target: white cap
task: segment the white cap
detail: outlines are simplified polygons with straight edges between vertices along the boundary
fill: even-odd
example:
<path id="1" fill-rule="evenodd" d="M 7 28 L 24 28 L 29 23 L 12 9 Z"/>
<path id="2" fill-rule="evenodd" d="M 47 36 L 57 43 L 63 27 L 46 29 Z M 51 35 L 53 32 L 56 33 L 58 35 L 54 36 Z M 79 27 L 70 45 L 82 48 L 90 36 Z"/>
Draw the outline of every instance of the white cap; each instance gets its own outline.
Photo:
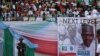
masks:
<path id="1" fill-rule="evenodd" d="M 54 3 L 60 4 L 60 2 L 58 1 Z"/>
<path id="2" fill-rule="evenodd" d="M 99 12 L 95 9 L 94 8 L 91 14 L 97 14 Z"/>
<path id="3" fill-rule="evenodd" d="M 56 9 L 52 8 L 48 9 L 51 11 L 56 11 Z"/>

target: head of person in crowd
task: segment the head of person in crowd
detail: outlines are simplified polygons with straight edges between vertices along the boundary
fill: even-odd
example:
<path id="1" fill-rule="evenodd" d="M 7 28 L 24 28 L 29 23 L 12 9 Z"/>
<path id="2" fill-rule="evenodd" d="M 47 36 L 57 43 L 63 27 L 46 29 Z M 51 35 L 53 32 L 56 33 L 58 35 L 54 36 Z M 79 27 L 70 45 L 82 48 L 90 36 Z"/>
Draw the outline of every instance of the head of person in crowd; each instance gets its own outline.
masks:
<path id="1" fill-rule="evenodd" d="M 84 46 L 89 47 L 90 47 L 91 44 L 94 38 L 93 26 L 86 24 L 82 24 L 82 33 L 81 33 L 83 41 Z"/>
<path id="2" fill-rule="evenodd" d="M 98 29 L 97 32 L 97 40 L 99 44 L 100 42 L 100 29 Z"/>
<path id="3" fill-rule="evenodd" d="M 22 37 L 19 39 L 20 43 L 23 43 L 23 38 Z"/>

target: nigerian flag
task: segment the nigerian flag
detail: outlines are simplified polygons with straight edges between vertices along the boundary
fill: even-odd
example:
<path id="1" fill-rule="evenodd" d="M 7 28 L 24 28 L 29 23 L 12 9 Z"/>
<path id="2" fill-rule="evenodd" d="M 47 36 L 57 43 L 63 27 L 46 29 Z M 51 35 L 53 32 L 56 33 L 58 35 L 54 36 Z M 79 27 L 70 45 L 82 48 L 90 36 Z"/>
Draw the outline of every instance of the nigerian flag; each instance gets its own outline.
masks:
<path id="1" fill-rule="evenodd" d="M 7 29 L 4 29 L 4 33 L 3 40 L 4 38 L 3 49 L 3 56 L 13 56 L 13 37 L 10 31 L 9 32 L 9 28 L 5 28 Z"/>

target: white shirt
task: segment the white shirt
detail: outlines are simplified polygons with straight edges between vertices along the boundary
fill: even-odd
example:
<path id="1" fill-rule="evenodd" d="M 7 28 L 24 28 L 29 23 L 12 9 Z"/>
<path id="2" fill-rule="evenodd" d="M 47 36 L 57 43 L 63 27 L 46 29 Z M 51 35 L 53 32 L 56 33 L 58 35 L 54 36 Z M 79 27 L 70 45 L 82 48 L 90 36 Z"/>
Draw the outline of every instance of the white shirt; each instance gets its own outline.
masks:
<path id="1" fill-rule="evenodd" d="M 96 52 L 99 53 L 100 53 L 100 43 L 99 45 L 98 43 Z"/>
<path id="2" fill-rule="evenodd" d="M 85 4 L 85 5 L 89 5 L 89 0 L 84 0 Z"/>
<path id="3" fill-rule="evenodd" d="M 24 6 L 24 3 L 22 1 L 21 5 Z"/>
<path id="4" fill-rule="evenodd" d="M 85 47 L 83 48 L 84 47 L 80 48 L 80 50 L 85 51 L 83 52 L 89 51 L 90 55 L 88 56 L 95 56 L 95 40 L 93 40 L 90 46 L 90 47 L 83 46 Z M 76 55 L 78 56 L 78 54 Z M 85 56 L 85 55 L 84 54 L 84 56 Z"/>
<path id="5" fill-rule="evenodd" d="M 85 49 L 90 51 L 90 56 L 95 56 L 95 40 L 93 40 L 89 48 L 88 46 L 87 48 Z"/>
<path id="6" fill-rule="evenodd" d="M 48 9 L 51 11 L 56 11 L 56 9 L 52 8 Z"/>
<path id="7" fill-rule="evenodd" d="M 13 5 L 13 9 L 16 9 L 15 5 Z"/>
<path id="8" fill-rule="evenodd" d="M 91 19 L 93 17 L 91 15 L 87 15 L 86 17 L 87 19 Z"/>
<path id="9" fill-rule="evenodd" d="M 43 17 L 37 17 L 36 20 L 36 22 L 39 22 L 43 21 L 42 18 Z"/>
<path id="10" fill-rule="evenodd" d="M 71 4 L 74 6 L 78 5 L 77 4 L 73 2 Z"/>
<path id="11" fill-rule="evenodd" d="M 85 14 L 85 17 L 89 15 L 89 12 L 86 10 L 84 14 Z"/>
<path id="12" fill-rule="evenodd" d="M 93 19 L 98 17 L 97 14 L 92 14 L 91 16 Z"/>
<path id="13" fill-rule="evenodd" d="M 74 16 L 79 14 L 79 11 L 75 11 L 73 12 Z"/>
<path id="14" fill-rule="evenodd" d="M 33 11 L 31 10 L 29 10 L 28 13 L 28 15 L 33 15 Z"/>
<path id="15" fill-rule="evenodd" d="M 32 7 L 34 10 L 35 12 L 37 10 L 36 6 L 33 4 L 32 3 Z"/>
<path id="16" fill-rule="evenodd" d="M 39 4 L 39 8 L 42 8 L 41 4 L 40 6 Z"/>

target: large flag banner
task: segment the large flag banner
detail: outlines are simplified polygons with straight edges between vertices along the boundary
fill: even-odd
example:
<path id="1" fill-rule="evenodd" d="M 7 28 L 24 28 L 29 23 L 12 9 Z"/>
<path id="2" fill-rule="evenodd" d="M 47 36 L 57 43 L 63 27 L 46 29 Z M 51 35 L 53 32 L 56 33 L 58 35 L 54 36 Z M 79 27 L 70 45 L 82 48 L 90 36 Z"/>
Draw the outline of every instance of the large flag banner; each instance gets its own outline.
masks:
<path id="1" fill-rule="evenodd" d="M 57 20 L 58 25 L 57 23 L 58 27 L 58 56 L 95 56 L 95 21 L 97 20 L 93 19 L 80 18 L 66 17 L 58 17 Z"/>

